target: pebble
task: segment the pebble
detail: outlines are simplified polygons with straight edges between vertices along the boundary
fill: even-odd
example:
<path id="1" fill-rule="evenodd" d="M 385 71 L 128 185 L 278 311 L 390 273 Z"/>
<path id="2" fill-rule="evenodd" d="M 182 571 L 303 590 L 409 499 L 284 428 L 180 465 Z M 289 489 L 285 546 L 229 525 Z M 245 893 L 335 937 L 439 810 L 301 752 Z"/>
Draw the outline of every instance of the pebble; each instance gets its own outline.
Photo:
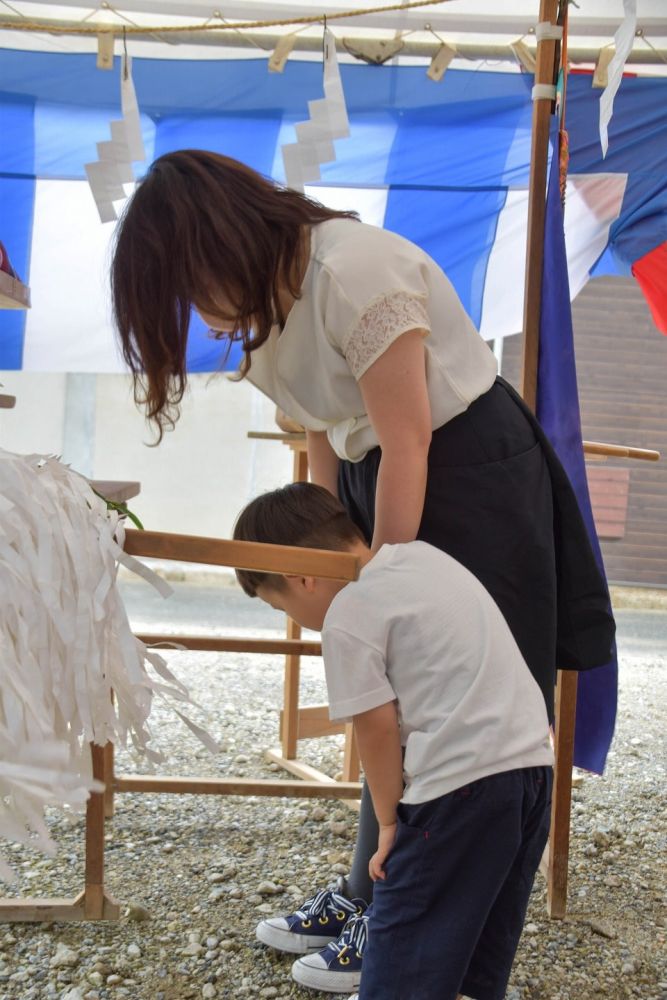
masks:
<path id="1" fill-rule="evenodd" d="M 62 942 L 58 942 L 56 946 L 56 951 L 49 964 L 53 968 L 70 968 L 76 966 L 79 962 L 79 954 Z"/>
<path id="2" fill-rule="evenodd" d="M 188 956 L 197 956 L 201 954 L 204 950 L 200 943 L 192 942 L 184 947 L 181 951 L 181 954 Z"/>
<path id="3" fill-rule="evenodd" d="M 597 920 L 589 920 L 589 925 L 594 932 L 599 935 L 609 939 L 613 939 L 617 937 L 617 933 L 613 927 L 607 923 Z"/>
<path id="4" fill-rule="evenodd" d="M 266 895 L 275 895 L 284 892 L 284 887 L 271 881 L 263 881 L 257 886 L 256 893 L 261 896 Z"/>

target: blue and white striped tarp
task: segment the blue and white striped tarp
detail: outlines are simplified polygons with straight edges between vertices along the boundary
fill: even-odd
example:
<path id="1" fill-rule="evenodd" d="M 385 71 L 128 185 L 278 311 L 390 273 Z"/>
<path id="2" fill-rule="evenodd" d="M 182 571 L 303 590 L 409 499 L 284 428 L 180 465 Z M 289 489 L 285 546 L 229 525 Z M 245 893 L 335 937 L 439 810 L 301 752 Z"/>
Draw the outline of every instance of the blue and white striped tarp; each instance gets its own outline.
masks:
<path id="1" fill-rule="evenodd" d="M 359 210 L 365 220 L 405 234 L 430 252 L 450 276 L 471 317 L 489 340 L 521 330 L 525 229 L 532 108 L 531 77 L 516 73 L 448 71 L 440 84 L 428 80 L 422 67 L 343 65 L 341 71 L 352 135 L 337 143 L 337 161 L 324 167 L 322 187 L 308 189 L 323 201 Z M 108 122 L 119 114 L 119 73 L 98 71 L 93 55 L 4 50 L 0 58 L 0 234 L 16 269 L 32 287 L 33 308 L 29 313 L 0 311 L 0 369 L 106 372 L 122 370 L 110 322 L 108 298 L 108 248 L 114 224 L 101 225 L 85 178 L 84 164 L 96 158 L 96 143 L 108 137 Z M 568 87 L 568 125 L 571 153 L 566 229 L 571 290 L 574 297 L 592 273 L 630 273 L 630 264 L 667 239 L 667 79 L 624 78 L 616 99 L 607 159 L 602 160 L 598 131 L 599 90 L 591 89 L 591 75 L 572 75 Z M 180 61 L 134 59 L 133 72 L 149 159 L 176 148 L 205 147 L 242 159 L 264 173 L 282 179 L 281 143 L 294 141 L 293 124 L 305 117 L 307 101 L 322 95 L 321 66 L 312 62 L 289 61 L 283 74 L 268 74 L 266 60 Z M 218 368 L 222 351 L 195 319 L 188 356 L 190 371 L 206 371 Z"/>

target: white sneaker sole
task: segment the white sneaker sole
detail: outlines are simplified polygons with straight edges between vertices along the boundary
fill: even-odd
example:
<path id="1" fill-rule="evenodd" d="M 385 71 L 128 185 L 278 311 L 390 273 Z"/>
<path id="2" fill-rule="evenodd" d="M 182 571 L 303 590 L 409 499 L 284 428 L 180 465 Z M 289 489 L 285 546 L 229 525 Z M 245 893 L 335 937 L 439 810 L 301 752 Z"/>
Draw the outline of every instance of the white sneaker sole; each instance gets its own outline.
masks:
<path id="1" fill-rule="evenodd" d="M 326 969 L 312 967 L 297 961 L 292 965 L 292 978 L 300 985 L 325 992 L 342 993 L 358 989 L 361 981 L 361 969 L 351 973 L 339 972 L 332 972 Z"/>
<path id="2" fill-rule="evenodd" d="M 262 943 L 277 950 L 293 954 L 309 954 L 321 951 L 331 941 L 336 940 L 336 936 L 315 936 L 297 935 L 290 931 L 277 928 L 264 921 L 256 927 L 256 938 Z"/>

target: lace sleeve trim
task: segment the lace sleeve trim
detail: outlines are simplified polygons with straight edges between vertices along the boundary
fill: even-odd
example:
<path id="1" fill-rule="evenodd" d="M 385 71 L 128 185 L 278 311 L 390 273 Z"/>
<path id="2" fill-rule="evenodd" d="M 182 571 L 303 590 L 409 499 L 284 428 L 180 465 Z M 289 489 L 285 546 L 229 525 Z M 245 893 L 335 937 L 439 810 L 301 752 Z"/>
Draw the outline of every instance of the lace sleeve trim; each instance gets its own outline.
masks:
<path id="1" fill-rule="evenodd" d="M 343 352 L 353 374 L 356 379 L 360 378 L 370 366 L 391 344 L 401 334 L 413 329 L 423 329 L 430 332 L 430 322 L 423 300 L 408 292 L 400 291 L 383 295 L 373 300 L 365 309 L 352 329 L 343 347 Z"/>

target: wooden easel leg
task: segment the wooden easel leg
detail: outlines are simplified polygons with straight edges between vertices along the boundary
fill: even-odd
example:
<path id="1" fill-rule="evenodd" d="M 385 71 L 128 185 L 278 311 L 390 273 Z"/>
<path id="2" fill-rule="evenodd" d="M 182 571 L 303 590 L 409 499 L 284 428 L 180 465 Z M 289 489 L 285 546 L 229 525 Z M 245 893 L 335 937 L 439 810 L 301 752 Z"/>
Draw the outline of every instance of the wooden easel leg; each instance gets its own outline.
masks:
<path id="1" fill-rule="evenodd" d="M 295 759 L 297 755 L 297 746 L 299 723 L 299 693 L 300 671 L 300 656 L 289 654 L 285 658 L 284 697 L 284 708 L 281 740 L 283 756 L 288 759 Z M 301 628 L 294 620 L 288 619 L 287 624 L 287 639 L 299 639 L 301 635 Z"/>
<path id="2" fill-rule="evenodd" d="M 114 744 L 109 741 L 104 748 L 104 771 L 102 779 L 105 785 L 104 798 L 104 814 L 105 818 L 112 818 L 114 814 Z M 114 693 L 112 689 L 111 694 L 111 701 L 114 702 Z"/>
<path id="3" fill-rule="evenodd" d="M 114 744 L 108 741 L 103 750 L 103 780 L 105 784 L 104 797 L 104 818 L 113 818 L 115 809 L 114 798 Z"/>
<path id="4" fill-rule="evenodd" d="M 562 918 L 566 915 L 569 850 L 570 817 L 577 691 L 577 673 L 570 671 L 558 671 L 556 691 L 555 762 L 549 849 L 547 906 L 549 915 L 553 918 Z"/>
<path id="5" fill-rule="evenodd" d="M 345 728 L 345 741 L 343 771 L 343 781 L 359 781 L 360 771 L 360 759 L 353 724 L 349 722 Z"/>
<path id="6" fill-rule="evenodd" d="M 105 792 L 92 793 L 88 801 L 86 812 L 85 863 L 84 919 L 118 919 L 120 915 L 120 906 L 106 894 L 104 884 L 104 844 L 105 822 Z M 103 781 L 105 774 L 105 747 L 91 744 L 93 778 Z"/>
<path id="7" fill-rule="evenodd" d="M 285 659 L 284 698 L 284 706 L 281 739 L 283 757 L 289 760 L 294 760 L 297 756 L 297 747 L 299 724 L 299 693 L 300 671 L 300 656 L 288 654 Z M 293 448 L 293 482 L 308 481 L 308 460 L 306 450 Z M 287 639 L 301 639 L 301 627 L 295 622 L 287 618 Z"/>

